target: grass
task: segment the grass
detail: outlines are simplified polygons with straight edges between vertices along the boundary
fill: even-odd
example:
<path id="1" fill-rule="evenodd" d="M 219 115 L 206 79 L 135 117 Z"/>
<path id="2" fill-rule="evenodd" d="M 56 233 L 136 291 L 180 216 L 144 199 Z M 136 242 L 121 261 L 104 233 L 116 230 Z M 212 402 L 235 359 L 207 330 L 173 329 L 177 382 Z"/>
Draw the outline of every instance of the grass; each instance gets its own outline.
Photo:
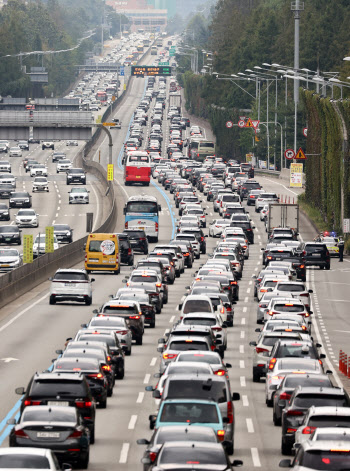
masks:
<path id="1" fill-rule="evenodd" d="M 323 217 L 320 211 L 320 210 L 309 204 L 305 201 L 305 193 L 302 194 L 298 196 L 298 203 L 300 207 L 306 214 L 316 227 L 319 233 L 327 230 L 329 230 L 328 226 Z"/>

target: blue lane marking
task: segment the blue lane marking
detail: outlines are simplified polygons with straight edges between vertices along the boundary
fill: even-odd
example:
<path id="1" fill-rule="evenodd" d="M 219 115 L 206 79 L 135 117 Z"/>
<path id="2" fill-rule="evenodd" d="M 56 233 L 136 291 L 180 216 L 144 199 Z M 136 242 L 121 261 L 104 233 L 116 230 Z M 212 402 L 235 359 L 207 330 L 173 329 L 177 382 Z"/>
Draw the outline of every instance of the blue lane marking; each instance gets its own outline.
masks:
<path id="1" fill-rule="evenodd" d="M 13 427 L 13 425 L 8 425 L 4 431 L 0 438 L 0 446 L 2 445 L 4 441 L 10 433 Z M 17 422 L 20 416 L 20 411 L 18 411 L 16 415 L 15 414 L 14 418 Z"/>
<path id="2" fill-rule="evenodd" d="M 168 207 L 171 219 L 172 225 L 172 234 L 171 239 L 173 239 L 175 234 L 175 230 L 176 224 L 175 218 L 172 209 L 172 205 L 168 196 L 164 191 L 164 190 L 159 187 L 158 184 L 151 180 L 151 184 L 161 193 L 165 200 Z"/>
<path id="3" fill-rule="evenodd" d="M 8 413 L 4 419 L 0 422 L 0 432 L 3 430 L 6 425 L 7 420 L 11 418 L 12 418 L 13 414 L 20 408 L 21 403 L 24 396 L 22 396 Z"/>

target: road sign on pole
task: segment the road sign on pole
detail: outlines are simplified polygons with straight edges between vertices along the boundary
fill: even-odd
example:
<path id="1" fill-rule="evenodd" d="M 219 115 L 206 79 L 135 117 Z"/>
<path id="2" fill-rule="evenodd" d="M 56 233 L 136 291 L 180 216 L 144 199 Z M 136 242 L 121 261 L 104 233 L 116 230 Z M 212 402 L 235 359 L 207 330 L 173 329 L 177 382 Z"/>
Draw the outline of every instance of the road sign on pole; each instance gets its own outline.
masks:
<path id="1" fill-rule="evenodd" d="M 246 126 L 245 121 L 243 120 L 239 120 L 238 123 L 238 127 L 243 128 Z"/>
<path id="2" fill-rule="evenodd" d="M 54 227 L 52 226 L 46 226 L 45 231 L 45 253 L 53 253 L 54 251 Z"/>
<path id="3" fill-rule="evenodd" d="M 26 263 L 32 263 L 33 261 L 33 235 L 28 235 L 28 234 L 23 236 L 23 262 Z"/>
<path id="4" fill-rule="evenodd" d="M 258 120 L 251 120 L 252 122 L 252 124 L 255 130 L 258 128 L 260 121 Z"/>
<path id="5" fill-rule="evenodd" d="M 308 128 L 304 127 L 306 128 L 303 128 L 303 133 L 304 137 L 307 137 Z"/>
<path id="6" fill-rule="evenodd" d="M 350 219 L 343 219 L 343 231 L 344 235 L 346 233 L 350 233 Z"/>
<path id="7" fill-rule="evenodd" d="M 107 167 L 107 181 L 113 181 L 114 177 L 114 165 L 112 164 L 108 164 Z"/>
<path id="8" fill-rule="evenodd" d="M 245 127 L 249 128 L 254 127 L 251 118 L 249 118 L 245 125 Z"/>
<path id="9" fill-rule="evenodd" d="M 306 160 L 307 158 L 304 152 L 301 147 L 300 147 L 295 157 L 295 159 L 300 160 Z"/>
<path id="10" fill-rule="evenodd" d="M 303 164 L 299 163 L 292 163 L 290 167 L 290 187 L 297 187 L 302 188 L 302 184 Z"/>
<path id="11" fill-rule="evenodd" d="M 233 126 L 233 122 L 231 121 L 227 121 L 226 124 L 227 129 L 228 128 L 232 128 Z"/>
<path id="12" fill-rule="evenodd" d="M 284 153 L 285 158 L 291 160 L 295 158 L 295 153 L 293 149 L 287 149 Z"/>

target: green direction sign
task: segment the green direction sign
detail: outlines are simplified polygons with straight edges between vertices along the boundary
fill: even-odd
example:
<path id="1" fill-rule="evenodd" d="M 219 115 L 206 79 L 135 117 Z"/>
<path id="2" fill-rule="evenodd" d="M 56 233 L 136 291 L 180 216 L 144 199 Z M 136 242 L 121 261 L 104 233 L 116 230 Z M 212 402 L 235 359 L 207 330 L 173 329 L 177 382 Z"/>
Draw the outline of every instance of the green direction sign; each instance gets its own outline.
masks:
<path id="1" fill-rule="evenodd" d="M 159 62 L 159 66 L 169 66 L 169 62 Z"/>
<path id="2" fill-rule="evenodd" d="M 175 46 L 171 46 L 170 48 L 170 52 L 172 50 L 175 50 Z"/>
<path id="3" fill-rule="evenodd" d="M 170 57 L 175 56 L 175 51 L 169 51 L 169 55 Z"/>

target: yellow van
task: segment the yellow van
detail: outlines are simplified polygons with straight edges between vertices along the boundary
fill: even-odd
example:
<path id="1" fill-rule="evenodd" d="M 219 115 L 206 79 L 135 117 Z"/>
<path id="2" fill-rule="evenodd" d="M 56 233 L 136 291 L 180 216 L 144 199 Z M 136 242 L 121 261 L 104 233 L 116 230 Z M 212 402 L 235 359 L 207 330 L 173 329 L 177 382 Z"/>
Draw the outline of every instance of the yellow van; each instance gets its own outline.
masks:
<path id="1" fill-rule="evenodd" d="M 92 271 L 111 271 L 115 274 L 120 274 L 120 264 L 119 243 L 117 234 L 105 233 L 91 233 L 88 237 L 85 249 L 85 268 L 89 274 Z"/>

